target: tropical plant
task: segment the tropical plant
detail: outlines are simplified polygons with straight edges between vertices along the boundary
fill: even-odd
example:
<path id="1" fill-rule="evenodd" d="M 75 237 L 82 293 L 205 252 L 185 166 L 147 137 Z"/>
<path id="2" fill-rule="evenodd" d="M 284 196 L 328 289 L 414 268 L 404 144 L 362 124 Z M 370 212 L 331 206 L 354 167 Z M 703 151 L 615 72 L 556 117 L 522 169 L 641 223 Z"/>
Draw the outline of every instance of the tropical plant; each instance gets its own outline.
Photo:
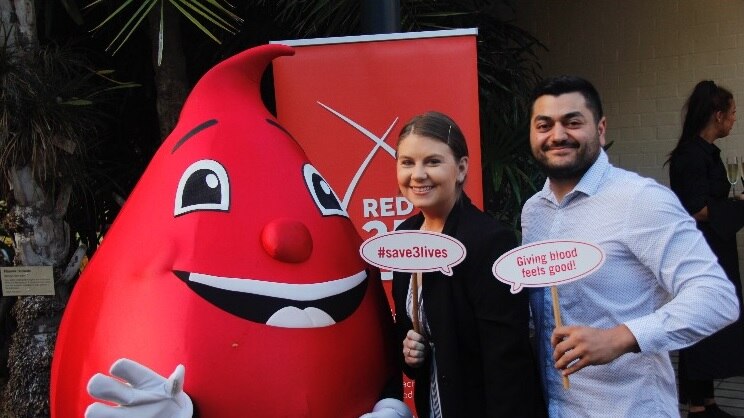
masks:
<path id="1" fill-rule="evenodd" d="M 97 130 L 106 114 L 101 106 L 91 106 L 110 99 L 110 93 L 117 89 L 132 87 L 132 83 L 120 83 L 109 77 L 112 72 L 93 70 L 93 64 L 83 55 L 70 49 L 51 46 L 40 48 L 31 55 L 19 60 L 13 50 L 0 46 L 0 75 L 3 89 L 0 98 L 0 163 L 2 177 L 9 180 L 12 167 L 30 166 L 34 178 L 46 182 L 52 179 L 78 184 L 86 183 L 80 168 L 89 158 L 88 152 L 94 142 L 98 142 Z M 5 196 L 9 191 L 9 183 L 3 182 L 0 186 L 0 190 Z"/>
<path id="2" fill-rule="evenodd" d="M 10 340 L 8 381 L 0 400 L 2 412 L 15 417 L 48 417 L 48 390 L 49 368 L 58 323 L 72 283 L 77 274 L 86 249 L 85 243 L 75 240 L 75 233 L 65 221 L 73 191 L 83 189 L 87 181 L 84 169 L 90 160 L 90 152 L 98 141 L 104 115 L 102 104 L 114 91 L 132 85 L 114 82 L 107 71 L 93 71 L 94 66 L 86 55 L 66 47 L 40 46 L 34 34 L 35 20 L 32 16 L 26 23 L 33 23 L 21 29 L 21 22 L 3 21 L 6 35 L 0 47 L 0 191 L 0 198 L 5 204 L 0 230 L 5 234 L 13 236 L 14 264 L 26 266 L 49 266 L 53 268 L 55 296 L 3 297 L 0 301 L 0 332 L 4 341 Z M 18 328 L 9 339 L 6 326 L 11 303 L 11 313 Z"/>
<path id="3" fill-rule="evenodd" d="M 484 190 L 486 206 L 493 215 L 502 221 L 511 225 L 515 231 L 519 232 L 521 207 L 528 197 L 530 197 L 545 180 L 545 176 L 532 158 L 529 146 L 529 126 L 527 113 L 521 114 L 512 114 L 490 113 L 490 122 L 482 123 L 481 133 L 482 139 L 482 157 L 484 177 Z M 489 106 L 482 99 L 481 104 L 484 108 L 496 109 L 499 107 Z"/>
<path id="4" fill-rule="evenodd" d="M 100 23 L 93 28 L 94 34 L 112 38 L 106 49 L 113 54 L 120 50 L 131 38 L 146 19 L 149 27 L 150 48 L 153 53 L 153 67 L 156 95 L 156 104 L 160 128 L 160 136 L 163 140 L 174 128 L 191 84 L 188 79 L 180 20 L 185 19 L 214 42 L 221 43 L 216 31 L 234 34 L 242 23 L 242 19 L 231 11 L 232 7 L 223 0 L 94 0 L 86 6 L 85 11 L 102 10 L 104 14 L 100 19 Z"/>
<path id="5" fill-rule="evenodd" d="M 238 25 L 242 22 L 241 18 L 231 11 L 231 7 L 228 3 L 221 0 L 209 0 L 205 1 L 191 0 L 126 0 L 117 2 L 118 7 L 93 29 L 94 33 L 119 16 L 125 21 L 123 25 L 113 38 L 106 50 L 114 54 L 123 46 L 148 15 L 154 13 L 157 24 L 157 62 L 159 66 L 162 62 L 164 46 L 165 16 L 166 5 L 172 6 L 180 14 L 207 36 L 217 43 L 222 43 L 210 29 L 210 25 L 231 34 L 235 34 Z M 85 7 L 88 8 L 103 4 L 106 0 L 95 0 Z"/>
<path id="6" fill-rule="evenodd" d="M 359 0 L 325 0 L 307 1 L 285 0 L 258 0 L 258 3 L 269 7 L 272 13 L 278 21 L 287 24 L 290 34 L 300 38 L 311 37 L 343 36 L 357 34 L 360 20 L 359 12 L 361 8 Z"/>

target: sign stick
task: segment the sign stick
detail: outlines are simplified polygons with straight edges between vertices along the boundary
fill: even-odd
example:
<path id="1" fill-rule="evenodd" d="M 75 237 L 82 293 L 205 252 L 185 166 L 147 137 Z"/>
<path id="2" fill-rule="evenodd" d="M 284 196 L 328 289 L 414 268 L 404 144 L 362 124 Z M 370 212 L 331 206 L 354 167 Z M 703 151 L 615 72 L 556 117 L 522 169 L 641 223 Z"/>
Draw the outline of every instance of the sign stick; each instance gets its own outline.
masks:
<path id="1" fill-rule="evenodd" d="M 559 301 L 558 294 L 558 289 L 554 284 L 551 288 L 551 292 L 553 311 L 556 327 L 560 327 L 563 326 L 561 317 Z M 569 389 L 569 381 L 568 376 L 562 376 L 562 380 L 564 389 Z"/>
<path id="2" fill-rule="evenodd" d="M 413 327 L 415 332 L 421 334 L 421 328 L 419 320 L 419 299 L 418 295 L 419 291 L 419 281 L 421 277 L 421 272 L 415 272 L 412 276 L 412 315 Z"/>

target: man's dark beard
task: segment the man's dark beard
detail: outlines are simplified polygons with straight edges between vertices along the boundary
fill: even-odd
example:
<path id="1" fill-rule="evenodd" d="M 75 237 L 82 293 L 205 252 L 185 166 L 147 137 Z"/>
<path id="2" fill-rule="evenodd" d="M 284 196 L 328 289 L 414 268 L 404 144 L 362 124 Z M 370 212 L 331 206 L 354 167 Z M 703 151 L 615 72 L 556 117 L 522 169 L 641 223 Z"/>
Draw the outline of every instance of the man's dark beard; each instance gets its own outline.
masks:
<path id="1" fill-rule="evenodd" d="M 594 161 L 587 164 L 564 167 L 548 167 L 538 160 L 538 164 L 550 179 L 559 180 L 576 180 L 581 178 L 590 168 Z"/>
<path id="2" fill-rule="evenodd" d="M 538 164 L 550 179 L 559 180 L 580 180 L 583 175 L 587 172 L 597 159 L 600 153 L 598 151 L 595 156 L 587 158 L 586 154 L 579 155 L 576 164 L 560 167 L 552 167 L 548 166 L 540 160 L 536 159 L 537 164 Z"/>

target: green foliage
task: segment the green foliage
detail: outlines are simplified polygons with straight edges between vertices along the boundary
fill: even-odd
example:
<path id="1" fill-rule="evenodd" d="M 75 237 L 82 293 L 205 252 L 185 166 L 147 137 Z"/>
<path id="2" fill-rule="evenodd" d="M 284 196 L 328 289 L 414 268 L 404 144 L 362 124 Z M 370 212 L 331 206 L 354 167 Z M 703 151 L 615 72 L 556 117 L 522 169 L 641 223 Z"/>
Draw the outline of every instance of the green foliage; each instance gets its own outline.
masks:
<path id="1" fill-rule="evenodd" d="M 300 38 L 305 38 L 335 36 L 344 36 L 356 34 L 359 23 L 360 0 L 316 0 L 312 1 L 302 0 L 257 0 L 259 4 L 269 7 L 271 14 L 275 15 L 277 20 L 289 25 L 294 36 Z"/>
<path id="2" fill-rule="evenodd" d="M 77 184 L 84 183 L 82 167 L 89 158 L 88 150 L 98 140 L 97 129 L 105 117 L 104 108 L 91 105 L 104 103 L 111 98 L 111 94 L 116 90 L 136 86 L 130 83 L 120 83 L 110 78 L 110 72 L 93 70 L 92 65 L 83 54 L 67 48 L 48 46 L 26 55 L 19 55 L 16 51 L 6 48 L 0 48 L 0 156 L 0 189 L 5 197 L 8 193 L 9 173 L 14 166 L 31 166 L 35 177 L 41 186 L 52 186 L 61 180 Z"/>
<path id="3" fill-rule="evenodd" d="M 490 115 L 490 120 L 482 125 L 482 156 L 484 179 L 484 192 L 486 196 L 486 205 L 492 214 L 518 231 L 521 209 L 526 199 L 536 192 L 545 180 L 545 176 L 536 164 L 531 155 L 529 144 L 529 122 L 527 113 L 522 113 L 517 116 L 497 112 Z M 482 107 L 493 109 L 495 108 L 481 102 Z"/>
<path id="4" fill-rule="evenodd" d="M 220 0 L 116 0 L 118 6 L 99 24 L 93 29 L 94 33 L 117 18 L 123 19 L 124 23 L 109 45 L 106 50 L 114 54 L 126 43 L 150 13 L 158 13 L 159 18 L 158 53 L 158 62 L 160 63 L 162 56 L 165 25 L 163 11 L 164 7 L 174 7 L 187 20 L 215 42 L 219 44 L 220 40 L 213 32 L 214 28 L 233 34 L 237 32 L 237 27 L 243 20 L 229 9 L 233 8 L 227 2 Z M 106 3 L 111 4 L 105 0 L 93 0 L 86 9 Z"/>

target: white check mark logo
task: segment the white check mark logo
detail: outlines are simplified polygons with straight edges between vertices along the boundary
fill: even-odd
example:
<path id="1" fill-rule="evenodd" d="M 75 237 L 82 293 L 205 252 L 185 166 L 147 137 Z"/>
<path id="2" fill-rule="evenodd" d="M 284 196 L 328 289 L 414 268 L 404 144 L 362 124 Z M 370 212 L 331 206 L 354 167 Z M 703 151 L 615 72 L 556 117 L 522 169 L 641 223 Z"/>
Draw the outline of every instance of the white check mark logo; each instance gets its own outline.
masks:
<path id="1" fill-rule="evenodd" d="M 342 208 L 346 210 L 351 197 L 361 176 L 371 161 L 377 151 L 381 148 L 387 152 L 395 160 L 395 150 L 389 145 L 385 143 L 385 140 L 399 119 L 396 117 L 384 134 L 380 138 L 361 125 L 344 115 L 324 104 L 320 102 L 316 102 L 321 106 L 362 133 L 365 136 L 372 140 L 376 144 L 367 156 L 355 174 L 345 193 L 341 203 Z"/>

